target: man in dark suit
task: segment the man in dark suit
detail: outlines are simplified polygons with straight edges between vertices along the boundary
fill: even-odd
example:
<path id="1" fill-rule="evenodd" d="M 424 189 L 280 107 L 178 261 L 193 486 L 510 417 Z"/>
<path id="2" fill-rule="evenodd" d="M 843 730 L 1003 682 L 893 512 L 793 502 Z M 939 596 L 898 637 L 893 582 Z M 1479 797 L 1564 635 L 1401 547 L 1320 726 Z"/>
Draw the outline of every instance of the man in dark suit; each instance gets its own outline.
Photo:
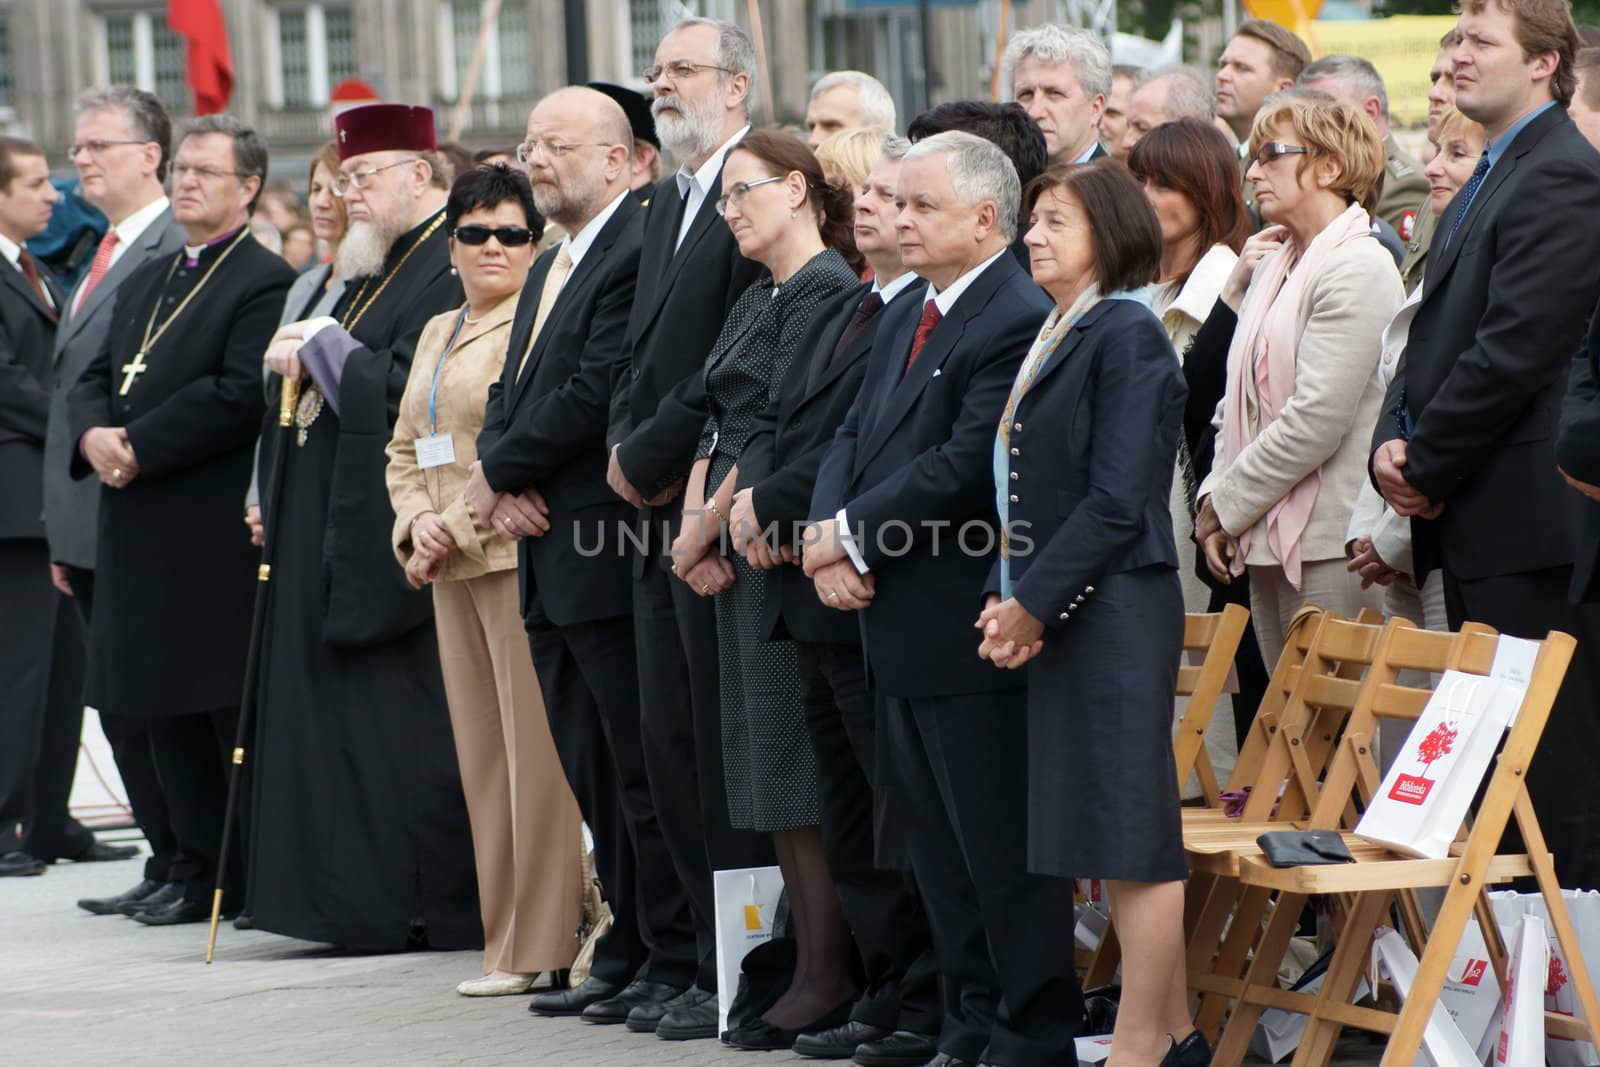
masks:
<path id="1" fill-rule="evenodd" d="M 595 840 L 596 869 L 613 910 L 614 926 L 599 942 L 592 972 L 577 988 L 536 995 L 529 1007 L 539 1015 L 576 1014 L 589 1004 L 618 994 L 636 979 L 678 990 L 690 983 L 698 960 L 687 900 L 666 848 L 650 794 L 641 738 L 629 561 L 620 542 L 632 519 L 630 507 L 607 487 L 605 438 L 612 380 L 634 294 L 644 213 L 629 189 L 630 132 L 627 117 L 614 101 L 593 89 L 573 87 L 550 94 L 533 109 L 520 155 L 526 159 L 539 212 L 565 230 L 566 239 L 535 262 L 513 325 L 503 377 L 492 386 L 467 498 L 474 511 L 505 536 L 517 539 L 524 619 L 558 755 Z"/>
<path id="2" fill-rule="evenodd" d="M 822 459 L 857 395 L 885 309 L 917 298 L 923 288 L 902 263 L 895 226 L 897 174 L 909 144 L 896 138 L 889 141 L 855 199 L 855 241 L 874 272 L 874 281 L 840 297 L 833 315 L 819 314 L 816 334 L 799 347 L 809 357 L 794 359 L 778 393 L 740 458 L 740 486 L 729 517 L 735 545 L 755 568 L 779 566 L 779 596 L 767 599 L 762 627 L 768 638 L 796 641 L 806 722 L 816 757 L 824 846 L 843 909 L 859 952 L 866 985 L 847 1023 L 827 1031 L 799 1035 L 795 1051 L 819 1058 L 852 1058 L 863 1045 L 870 1063 L 921 1065 L 933 1057 L 941 1016 L 927 920 L 913 882 L 889 840 L 884 842 L 884 868 L 874 860 L 875 788 L 879 781 L 874 700 L 868 684 L 857 619 L 822 604 L 801 568 L 781 564 L 798 549 L 798 530 L 810 516 L 811 494 Z M 750 533 L 773 530 L 773 540 Z"/>
<path id="3" fill-rule="evenodd" d="M 900 249 L 905 264 L 930 282 L 917 298 L 885 309 L 861 390 L 822 463 L 803 546 L 804 564 L 824 605 L 860 611 L 867 659 L 883 701 L 888 803 L 908 820 L 909 852 L 931 923 L 945 994 L 939 1063 L 1028 1067 L 1069 1061 L 1083 1010 L 1069 957 L 1039 931 L 1071 929 L 1071 889 L 1064 882 L 1027 873 L 1025 684 L 978 659 L 971 618 L 998 547 L 993 467 L 996 427 L 1017 370 L 1051 305 L 1007 252 L 1021 200 L 1014 168 L 992 143 L 954 131 L 918 142 L 903 161 L 898 184 Z M 957 186 L 979 192 L 971 202 L 956 193 Z"/>
<path id="4" fill-rule="evenodd" d="M 84 628 L 92 618 L 100 484 L 72 479 L 68 470 L 75 447 L 67 423 L 67 396 L 109 335 L 118 291 L 145 262 L 176 253 L 185 241 L 164 191 L 171 137 L 169 118 L 154 95 L 125 85 L 87 92 L 77 100 L 74 163 L 81 180 L 81 196 L 104 213 L 110 224 L 84 278 L 64 304 L 54 347 L 54 379 L 46 441 L 43 504 L 52 578 L 57 587 L 72 597 Z M 100 725 L 110 744 L 134 816 L 151 850 L 139 882 L 120 895 L 80 900 L 78 905 L 98 915 L 136 909 L 165 886 L 178 848 L 151 756 L 147 721 L 100 709 Z M 58 637 L 51 656 L 50 722 L 59 723 L 75 757 L 83 697 L 86 652 L 82 627 Z M 165 889 L 163 903 L 169 903 L 182 887 Z"/>
<path id="5" fill-rule="evenodd" d="M 1375 484 L 1398 514 L 1412 516 L 1418 580 L 1442 567 L 1450 625 L 1477 620 L 1514 636 L 1541 637 L 1552 628 L 1574 633 L 1580 643 L 1528 776 L 1529 789 L 1565 888 L 1600 888 L 1600 631 L 1594 608 L 1574 609 L 1567 604 L 1582 499 L 1562 483 L 1554 454 L 1557 420 L 1569 366 L 1600 288 L 1600 264 L 1587 241 L 1573 239 L 1570 220 L 1600 213 L 1600 159 L 1566 115 L 1577 36 L 1567 6 L 1556 0 L 1470 0 L 1460 20 L 1461 39 L 1452 56 L 1457 108 L 1486 128 L 1486 149 L 1472 177 L 1440 218 L 1410 339 L 1373 437 Z"/>
<path id="6" fill-rule="evenodd" d="M 1571 365 L 1556 445 L 1556 455 L 1562 475 L 1570 487 L 1587 499 L 1579 506 L 1582 514 L 1582 532 L 1575 560 L 1569 598 L 1573 604 L 1600 604 L 1600 314 L 1592 314 L 1587 336 Z"/>
<path id="7" fill-rule="evenodd" d="M 1020 104 L 1044 133 L 1051 167 L 1088 163 L 1107 154 L 1100 142 L 1099 125 L 1111 87 L 1111 64 L 1109 54 L 1098 39 L 1086 30 L 1046 23 L 1015 33 L 1008 44 L 1002 65 L 1009 75 L 1013 100 Z"/>
<path id="8" fill-rule="evenodd" d="M 747 104 L 757 67 L 750 39 L 734 25 L 704 18 L 681 21 L 659 44 L 651 76 L 657 133 L 683 167 L 657 187 L 647 211 L 636 291 L 612 398 L 608 484 L 638 510 L 639 550 L 633 560 L 633 596 L 645 755 L 654 804 L 679 878 L 689 894 L 700 963 L 680 991 L 631 988 L 585 1009 L 585 1019 L 651 1030 L 669 1013 L 676 1017 L 661 1037 L 715 1037 L 717 1026 L 713 870 L 772 864 L 770 838 L 731 829 L 723 778 L 714 603 L 670 577 L 668 552 L 681 517 L 680 493 L 707 417 L 702 368 L 728 310 L 759 273 L 758 265 L 743 258 L 716 209 L 724 157 L 748 129 Z"/>

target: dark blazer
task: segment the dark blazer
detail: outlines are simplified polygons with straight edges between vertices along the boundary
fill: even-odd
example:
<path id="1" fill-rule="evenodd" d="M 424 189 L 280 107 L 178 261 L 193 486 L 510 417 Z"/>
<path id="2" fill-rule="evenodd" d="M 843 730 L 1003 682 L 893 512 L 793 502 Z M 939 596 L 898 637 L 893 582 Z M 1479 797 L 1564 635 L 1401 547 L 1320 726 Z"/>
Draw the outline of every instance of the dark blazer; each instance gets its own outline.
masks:
<path id="1" fill-rule="evenodd" d="M 612 376 L 622 356 L 624 333 L 635 294 L 644 212 L 634 197 L 626 195 L 563 285 L 519 378 L 518 365 L 529 346 L 540 294 L 560 246 L 546 251 L 533 266 L 517 309 L 501 379 L 490 386 L 484 427 L 477 441 L 486 481 L 498 492 L 519 492 L 536 487 L 550 507 L 551 529 L 545 536 L 521 540 L 518 552 L 522 610 L 525 619 L 545 618 L 558 627 L 631 614 L 628 560 L 622 549 L 621 531 L 633 522 L 633 509 L 606 485 L 608 454 L 605 442 Z"/>
<path id="2" fill-rule="evenodd" d="M 1600 313 L 1592 315 L 1587 335 L 1571 365 L 1555 448 L 1556 457 L 1561 469 L 1574 478 L 1592 485 L 1600 485 Z M 1582 529 L 1575 560 L 1570 595 L 1574 603 L 1600 601 L 1600 503 L 1580 497 L 1578 506 L 1582 516 Z"/>
<path id="3" fill-rule="evenodd" d="M 1008 528 L 1012 531 L 1010 569 L 1013 595 L 1028 612 L 1054 630 L 1066 625 L 1095 584 L 1109 575 L 1158 564 L 1175 568 L 1178 562 L 1168 501 L 1187 387 L 1160 321 L 1145 307 L 1130 300 L 1104 300 L 1086 313 L 1046 359 L 1017 408 L 1010 438 Z M 995 560 L 986 591 L 999 593 L 999 559 Z"/>
<path id="4" fill-rule="evenodd" d="M 842 506 L 865 561 L 877 576 L 875 598 L 862 615 L 863 638 L 876 683 L 887 696 L 912 697 L 988 692 L 1023 686 L 1022 673 L 997 670 L 977 657 L 974 622 L 981 608 L 983 585 L 999 547 L 993 480 L 993 450 L 997 425 L 1018 367 L 1052 304 L 1007 253 L 983 269 L 931 333 L 914 367 L 904 370 L 926 290 L 914 285 L 915 297 L 885 308 L 860 392 L 822 463 L 812 501 L 813 518 L 832 518 Z"/>
<path id="5" fill-rule="evenodd" d="M 0 484 L 7 488 L 0 496 L 0 539 L 38 539 L 44 536 L 42 521 L 42 466 L 50 399 L 52 353 L 56 327 L 56 313 L 40 299 L 17 267 L 0 260 Z M 40 275 L 58 310 L 66 301 L 45 270 Z"/>
<path id="6" fill-rule="evenodd" d="M 1569 364 L 1600 290 L 1600 258 L 1574 230 L 1572 220 L 1600 218 L 1600 158 L 1558 104 L 1538 116 L 1518 134 L 1480 187 L 1453 240 L 1445 244 L 1458 202 L 1444 211 L 1431 248 L 1423 298 L 1374 434 L 1373 449 L 1398 436 L 1402 411 L 1413 427 L 1403 474 L 1414 487 L 1447 506 L 1437 521 L 1412 520 L 1418 580 L 1441 564 L 1462 580 L 1566 566 L 1575 558 L 1581 498 L 1562 482 L 1555 465 L 1554 440 Z"/>
<path id="7" fill-rule="evenodd" d="M 86 570 L 94 569 L 100 486 L 94 479 L 74 480 L 68 470 L 76 445 L 67 425 L 67 396 L 104 342 L 111 325 L 117 291 L 146 261 L 176 253 L 184 244 L 183 231 L 167 208 L 126 249 L 76 311 L 63 314 L 54 345 L 54 379 L 46 439 L 43 496 L 44 519 L 52 560 Z M 69 312 L 77 291 L 63 302 L 63 312 Z"/>

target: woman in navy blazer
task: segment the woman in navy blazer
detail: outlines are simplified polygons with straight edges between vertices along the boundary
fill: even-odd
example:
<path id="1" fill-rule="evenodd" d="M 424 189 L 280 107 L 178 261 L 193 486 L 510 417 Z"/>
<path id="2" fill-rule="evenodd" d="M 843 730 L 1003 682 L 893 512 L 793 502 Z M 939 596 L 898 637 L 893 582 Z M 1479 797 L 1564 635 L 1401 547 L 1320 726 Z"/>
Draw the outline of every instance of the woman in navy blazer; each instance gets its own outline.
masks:
<path id="1" fill-rule="evenodd" d="M 1048 172 L 1034 183 L 1028 243 L 1034 279 L 1056 302 L 1013 385 L 996 437 L 995 471 L 1003 550 L 988 583 L 979 654 L 1003 669 L 1029 664 L 1029 862 L 1041 874 L 1105 879 L 1124 958 L 1123 988 L 1113 1040 L 1113 1059 L 1132 1064 L 1205 1064 L 1210 1051 L 1189 1021 L 1182 923 L 1185 865 L 1170 727 L 1185 616 L 1168 498 L 1187 391 L 1181 367 L 1144 291 L 1158 274 L 1162 245 L 1159 223 L 1137 183 L 1120 164 L 1109 161 Z"/>

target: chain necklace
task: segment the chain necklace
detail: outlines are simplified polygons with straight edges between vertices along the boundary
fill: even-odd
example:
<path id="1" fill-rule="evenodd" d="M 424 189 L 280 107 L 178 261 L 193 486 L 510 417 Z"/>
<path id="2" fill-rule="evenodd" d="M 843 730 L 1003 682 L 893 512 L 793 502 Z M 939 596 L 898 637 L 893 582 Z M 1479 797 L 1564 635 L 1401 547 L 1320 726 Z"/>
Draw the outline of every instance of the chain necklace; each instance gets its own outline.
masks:
<path id="1" fill-rule="evenodd" d="M 250 231 L 246 226 L 235 236 L 215 262 L 208 268 L 194 288 L 190 291 L 160 326 L 156 329 L 156 320 L 160 310 L 160 295 L 173 278 L 179 262 L 186 254 L 181 252 L 173 260 L 146 325 L 140 346 L 133 360 L 122 368 L 123 380 L 118 392 L 118 396 L 126 396 L 140 375 L 150 368 L 144 361 L 145 356 L 186 308 L 191 301 L 205 286 L 217 270 Z"/>

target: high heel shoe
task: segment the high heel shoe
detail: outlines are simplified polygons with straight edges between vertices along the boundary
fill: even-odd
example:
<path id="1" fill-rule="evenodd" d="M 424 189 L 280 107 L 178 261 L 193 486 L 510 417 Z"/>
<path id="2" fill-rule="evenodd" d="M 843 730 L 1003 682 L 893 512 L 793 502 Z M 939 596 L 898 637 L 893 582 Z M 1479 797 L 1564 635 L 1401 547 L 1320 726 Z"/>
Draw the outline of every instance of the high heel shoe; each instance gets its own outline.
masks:
<path id="1" fill-rule="evenodd" d="M 723 1034 L 723 1043 L 737 1049 L 755 1051 L 790 1050 L 801 1033 L 831 1029 L 844 1024 L 849 1018 L 857 997 L 852 996 L 818 1019 L 794 1030 L 779 1028 L 759 1017 Z"/>
<path id="2" fill-rule="evenodd" d="M 1180 1043 L 1174 1039 L 1172 1045 L 1158 1067 L 1209 1067 L 1212 1061 L 1212 1051 L 1206 1039 L 1196 1030 L 1192 1032 Z"/>

